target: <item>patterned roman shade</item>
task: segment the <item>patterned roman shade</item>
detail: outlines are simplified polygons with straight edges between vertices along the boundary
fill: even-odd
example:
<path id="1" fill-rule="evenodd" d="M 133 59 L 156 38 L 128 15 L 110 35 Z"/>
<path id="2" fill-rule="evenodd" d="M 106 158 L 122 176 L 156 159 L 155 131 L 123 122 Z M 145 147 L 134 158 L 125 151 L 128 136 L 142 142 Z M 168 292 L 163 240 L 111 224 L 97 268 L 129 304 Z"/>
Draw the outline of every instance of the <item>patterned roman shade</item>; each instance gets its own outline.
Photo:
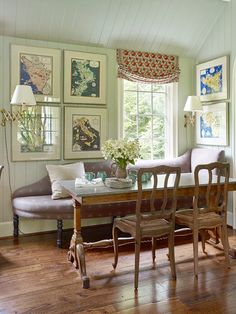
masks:
<path id="1" fill-rule="evenodd" d="M 144 52 L 129 50 L 118 49 L 117 51 L 118 73 L 118 77 L 131 81 L 135 81 L 149 83 L 154 83 L 163 84 L 175 82 L 178 82 L 179 80 L 180 69 L 179 68 L 178 57 L 176 56 L 162 54 L 149 52 Z"/>

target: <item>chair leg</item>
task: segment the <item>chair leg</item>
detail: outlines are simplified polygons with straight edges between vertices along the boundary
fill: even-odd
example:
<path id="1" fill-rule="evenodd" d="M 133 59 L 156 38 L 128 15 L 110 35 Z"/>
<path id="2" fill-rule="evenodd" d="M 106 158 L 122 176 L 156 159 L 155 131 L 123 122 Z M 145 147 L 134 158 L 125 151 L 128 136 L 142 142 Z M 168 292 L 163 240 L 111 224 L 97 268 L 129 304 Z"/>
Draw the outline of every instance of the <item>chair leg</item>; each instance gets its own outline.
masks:
<path id="1" fill-rule="evenodd" d="M 135 239 L 135 272 L 134 289 L 137 290 L 138 288 L 138 284 L 139 272 L 139 268 L 140 252 L 140 242 L 141 242 L 139 237 Z"/>
<path id="2" fill-rule="evenodd" d="M 168 241 L 169 256 L 171 271 L 172 277 L 175 281 L 176 279 L 176 272 L 175 261 L 174 244 L 174 232 L 171 232 L 171 234 L 169 234 Z"/>
<path id="3" fill-rule="evenodd" d="M 155 262 L 155 258 L 156 258 L 155 254 L 156 248 L 156 238 L 152 237 L 152 256 L 153 264 Z"/>
<path id="4" fill-rule="evenodd" d="M 112 265 L 114 269 L 116 268 L 118 261 L 118 227 L 117 229 L 114 222 L 112 231 L 113 239 L 114 255 L 114 263 Z"/>
<path id="5" fill-rule="evenodd" d="M 229 244 L 228 237 L 227 228 L 226 224 L 223 224 L 221 228 L 221 234 L 222 244 L 224 249 L 225 257 L 226 264 L 229 269 L 230 267 L 229 250 Z"/>
<path id="6" fill-rule="evenodd" d="M 59 219 L 61 220 L 58 219 L 57 222 L 57 246 L 58 248 L 62 248 L 62 242 L 63 226 L 63 220 Z"/>
<path id="7" fill-rule="evenodd" d="M 18 237 L 19 235 L 19 216 L 15 214 L 13 216 L 13 233 L 14 237 Z"/>
<path id="8" fill-rule="evenodd" d="M 193 228 L 193 246 L 194 262 L 194 271 L 195 277 L 198 277 L 198 230 L 197 228 Z"/>

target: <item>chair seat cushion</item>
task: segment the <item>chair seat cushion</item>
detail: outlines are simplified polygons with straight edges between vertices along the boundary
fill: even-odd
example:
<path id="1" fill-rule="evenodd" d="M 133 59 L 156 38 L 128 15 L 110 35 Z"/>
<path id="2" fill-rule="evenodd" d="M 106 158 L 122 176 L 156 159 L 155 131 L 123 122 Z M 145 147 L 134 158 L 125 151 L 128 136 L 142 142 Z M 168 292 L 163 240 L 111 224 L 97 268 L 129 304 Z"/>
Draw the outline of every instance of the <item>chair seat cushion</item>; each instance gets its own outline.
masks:
<path id="1" fill-rule="evenodd" d="M 144 237 L 144 236 L 149 237 L 155 236 L 158 237 L 169 233 L 170 231 L 170 224 L 167 220 L 163 219 L 145 219 L 141 221 L 140 228 L 141 236 Z M 133 216 L 128 216 L 121 218 L 119 218 L 115 219 L 115 223 L 114 226 L 117 227 L 124 232 L 130 233 L 134 238 L 136 235 L 136 216 L 131 215 Z"/>
<path id="2" fill-rule="evenodd" d="M 223 218 L 218 214 L 214 212 L 200 212 L 198 218 L 198 225 L 200 229 L 208 228 L 212 228 L 222 224 L 222 220 Z M 192 229 L 193 229 L 193 209 L 186 209 L 182 210 L 179 210 L 176 212 L 175 219 L 176 224 L 183 225 L 184 225 Z"/>

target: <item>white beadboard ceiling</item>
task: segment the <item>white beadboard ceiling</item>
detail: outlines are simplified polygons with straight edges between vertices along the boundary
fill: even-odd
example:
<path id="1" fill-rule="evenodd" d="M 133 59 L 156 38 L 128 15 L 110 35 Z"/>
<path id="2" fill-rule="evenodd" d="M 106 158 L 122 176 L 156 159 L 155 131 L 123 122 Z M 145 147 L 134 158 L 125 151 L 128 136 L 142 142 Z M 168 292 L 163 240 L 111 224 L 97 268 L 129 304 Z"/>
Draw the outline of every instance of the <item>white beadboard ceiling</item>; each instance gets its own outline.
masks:
<path id="1" fill-rule="evenodd" d="M 231 3 L 220 0 L 0 0 L 0 35 L 47 41 L 61 42 L 110 48 L 122 48 L 179 55 L 183 57 L 195 57 L 211 29 L 224 10 Z"/>

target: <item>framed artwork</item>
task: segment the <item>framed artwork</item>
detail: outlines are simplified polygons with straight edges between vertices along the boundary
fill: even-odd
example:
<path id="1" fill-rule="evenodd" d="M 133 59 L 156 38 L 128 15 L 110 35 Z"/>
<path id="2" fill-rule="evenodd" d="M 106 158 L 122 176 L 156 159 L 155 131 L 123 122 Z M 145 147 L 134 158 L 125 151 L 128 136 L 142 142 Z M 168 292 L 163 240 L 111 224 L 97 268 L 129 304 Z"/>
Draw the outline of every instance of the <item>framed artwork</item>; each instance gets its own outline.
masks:
<path id="1" fill-rule="evenodd" d="M 31 86 L 37 102 L 58 103 L 60 102 L 60 90 L 61 56 L 61 50 L 57 49 L 53 49 L 36 47 L 12 45 L 11 48 L 11 94 L 13 94 L 16 85 L 29 85 Z"/>
<path id="2" fill-rule="evenodd" d="M 206 106 L 203 106 L 203 112 L 196 112 L 196 143 L 199 144 L 209 145 L 224 146 L 228 145 L 228 106 L 226 102 L 218 103 Z"/>
<path id="3" fill-rule="evenodd" d="M 12 161 L 23 161 L 46 160 L 53 160 L 60 159 L 61 155 L 60 153 L 61 137 L 60 131 L 61 129 L 61 108 L 58 106 L 45 106 L 38 105 L 34 106 L 27 106 L 25 111 L 22 114 L 22 120 L 12 122 Z M 17 106 L 13 106 L 13 110 L 17 110 Z"/>
<path id="4" fill-rule="evenodd" d="M 69 107 L 65 107 L 64 144 L 64 158 L 67 159 L 90 158 L 102 158 L 101 147 L 106 139 L 106 129 L 107 131 L 106 120 L 107 110 L 104 108 L 87 108 Z"/>
<path id="5" fill-rule="evenodd" d="M 106 55 L 87 53 L 75 51 L 64 51 L 64 103 L 101 104 L 106 104 Z"/>
<path id="6" fill-rule="evenodd" d="M 197 94 L 200 98 L 202 102 L 209 101 L 224 100 L 228 98 L 228 56 L 224 56 L 198 65 L 196 66 L 196 70 Z"/>

